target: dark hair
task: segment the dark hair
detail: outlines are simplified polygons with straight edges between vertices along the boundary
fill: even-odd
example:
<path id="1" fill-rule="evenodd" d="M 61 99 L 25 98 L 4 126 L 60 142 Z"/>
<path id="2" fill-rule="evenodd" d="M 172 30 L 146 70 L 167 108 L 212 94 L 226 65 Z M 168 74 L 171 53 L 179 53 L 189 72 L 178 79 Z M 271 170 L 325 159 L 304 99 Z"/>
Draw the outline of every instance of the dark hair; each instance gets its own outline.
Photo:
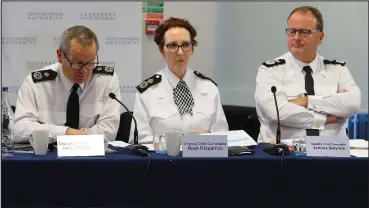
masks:
<path id="1" fill-rule="evenodd" d="M 197 46 L 197 42 L 198 43 L 195 39 L 197 33 L 193 26 L 191 25 L 187 19 L 181 18 L 170 17 L 170 18 L 161 23 L 156 30 L 154 39 L 155 43 L 159 46 L 160 50 L 163 50 L 164 44 L 164 36 L 165 32 L 171 28 L 173 28 L 177 27 L 186 29 L 190 34 L 191 41 L 193 44 L 193 46 Z"/>
<path id="2" fill-rule="evenodd" d="M 319 32 L 323 32 L 324 24 L 322 13 L 316 8 L 311 6 L 301 6 L 296 8 L 292 11 L 287 19 L 287 22 L 291 16 L 296 12 L 301 12 L 305 13 L 310 11 L 316 19 L 317 21 L 316 29 L 319 30 L 321 31 Z"/>

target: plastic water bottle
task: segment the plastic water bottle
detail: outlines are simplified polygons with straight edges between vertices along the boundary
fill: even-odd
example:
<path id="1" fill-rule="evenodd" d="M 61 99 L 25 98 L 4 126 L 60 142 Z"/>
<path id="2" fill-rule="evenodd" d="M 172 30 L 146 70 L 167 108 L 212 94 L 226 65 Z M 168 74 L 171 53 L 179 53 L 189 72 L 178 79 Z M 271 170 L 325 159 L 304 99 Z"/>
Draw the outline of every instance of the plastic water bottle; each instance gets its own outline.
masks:
<path id="1" fill-rule="evenodd" d="M 307 155 L 306 150 L 306 137 L 303 137 L 299 138 L 295 138 L 293 139 L 293 143 L 294 151 L 296 156 L 305 156 Z"/>
<path id="2" fill-rule="evenodd" d="M 2 98 L 1 111 L 1 134 L 2 132 L 1 137 L 2 141 L 1 142 L 1 146 L 2 156 L 13 156 L 14 154 L 14 114 L 8 100 L 8 88 L 6 87 L 2 87 L 2 95 L 1 100 Z"/>
<path id="3" fill-rule="evenodd" d="M 155 134 L 153 137 L 153 147 L 155 152 L 161 154 L 167 154 L 167 151 L 165 149 L 165 135 L 161 134 Z"/>

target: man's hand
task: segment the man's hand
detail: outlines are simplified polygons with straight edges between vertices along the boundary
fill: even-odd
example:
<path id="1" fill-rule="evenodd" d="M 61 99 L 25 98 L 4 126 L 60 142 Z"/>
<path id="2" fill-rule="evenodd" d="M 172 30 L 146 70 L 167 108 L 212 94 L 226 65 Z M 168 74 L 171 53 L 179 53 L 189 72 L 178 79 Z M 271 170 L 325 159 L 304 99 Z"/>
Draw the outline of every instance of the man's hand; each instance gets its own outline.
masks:
<path id="1" fill-rule="evenodd" d="M 336 116 L 330 115 L 326 115 L 326 124 L 325 122 L 326 126 L 328 124 L 337 123 L 338 118 Z"/>
<path id="2" fill-rule="evenodd" d="M 66 135 L 88 135 L 88 132 L 86 131 L 82 131 L 77 129 L 69 128 L 68 128 L 66 132 Z"/>
<path id="3" fill-rule="evenodd" d="M 307 108 L 308 106 L 308 96 L 303 96 L 305 97 L 300 97 L 287 101 L 293 103 L 300 106 Z"/>

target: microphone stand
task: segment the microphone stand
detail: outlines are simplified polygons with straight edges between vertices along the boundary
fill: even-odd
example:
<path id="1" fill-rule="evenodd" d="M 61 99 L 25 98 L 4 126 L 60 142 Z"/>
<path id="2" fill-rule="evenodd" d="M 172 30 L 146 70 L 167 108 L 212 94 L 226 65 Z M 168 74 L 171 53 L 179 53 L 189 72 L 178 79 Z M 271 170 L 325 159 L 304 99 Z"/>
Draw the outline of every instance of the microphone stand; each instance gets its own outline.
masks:
<path id="1" fill-rule="evenodd" d="M 116 100 L 119 104 L 121 104 L 132 118 L 134 121 L 135 126 L 134 133 L 134 144 L 132 145 L 127 146 L 127 148 L 131 150 L 134 154 L 141 156 L 145 156 L 147 154 L 148 148 L 145 146 L 138 144 L 138 135 L 137 122 L 135 118 L 131 112 L 129 110 L 121 101 L 117 99 L 115 94 L 113 93 L 109 93 L 109 97 L 112 99 Z"/>
<path id="2" fill-rule="evenodd" d="M 267 147 L 264 148 L 264 152 L 265 152 L 271 155 L 289 155 L 289 151 L 288 146 L 284 144 L 280 144 L 280 137 L 281 133 L 280 128 L 280 122 L 279 111 L 277 103 L 276 94 L 276 87 L 272 85 L 271 90 L 272 91 L 274 98 L 274 102 L 276 107 L 277 117 L 277 123 L 276 140 L 276 144 L 268 144 Z"/>

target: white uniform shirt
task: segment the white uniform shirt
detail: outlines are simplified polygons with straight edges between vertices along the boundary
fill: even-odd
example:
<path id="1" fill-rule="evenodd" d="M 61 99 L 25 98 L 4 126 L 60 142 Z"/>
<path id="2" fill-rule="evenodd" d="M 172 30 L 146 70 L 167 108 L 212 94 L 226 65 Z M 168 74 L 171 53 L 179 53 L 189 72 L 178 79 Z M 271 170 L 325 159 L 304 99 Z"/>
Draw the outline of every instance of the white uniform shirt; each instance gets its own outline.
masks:
<path id="1" fill-rule="evenodd" d="M 18 95 L 15 116 L 15 128 L 14 132 L 16 142 L 23 142 L 26 138 L 24 137 L 32 134 L 33 129 L 41 127 L 49 130 L 51 138 L 55 140 L 57 135 L 65 135 L 68 127 L 64 126 L 66 122 L 66 112 L 68 100 L 73 84 L 64 74 L 61 69 L 61 65 L 58 63 L 45 67 L 42 70 L 52 69 L 58 73 L 57 77 L 53 80 L 48 80 L 35 83 L 32 78 L 32 74 L 28 75 L 19 90 Z M 118 77 L 115 72 L 113 76 L 107 74 L 93 73 L 89 79 L 85 83 L 81 84 L 77 92 L 79 96 L 80 104 L 79 129 L 87 131 L 90 134 L 103 134 L 107 140 L 111 141 L 115 140 L 118 128 L 121 111 L 121 106 L 114 100 L 108 97 L 110 92 L 114 92 L 119 100 L 121 96 Z"/>
<path id="2" fill-rule="evenodd" d="M 177 85 L 180 79 L 167 68 L 156 73 L 162 75 L 161 82 L 152 86 L 147 88 L 143 93 L 137 92 L 134 109 L 134 115 L 137 121 L 138 129 L 138 139 L 139 143 L 152 143 L 154 134 L 163 133 L 168 130 L 184 130 L 188 128 L 194 128 L 206 130 L 211 132 L 224 131 L 228 131 L 228 125 L 220 100 L 219 92 L 217 87 L 212 81 L 198 77 L 193 70 L 188 69 L 183 79 L 188 87 L 194 100 L 193 115 L 185 114 L 181 116 L 175 103 L 174 104 L 173 90 Z M 130 143 L 133 143 L 133 136 L 134 124 L 132 120 L 130 136 Z"/>
<path id="3" fill-rule="evenodd" d="M 305 64 L 295 58 L 289 52 L 275 59 L 284 59 L 286 63 L 268 67 L 262 65 L 259 69 L 256 80 L 256 90 L 255 94 L 256 108 L 261 125 L 258 142 L 268 142 L 275 141 L 276 137 L 277 121 L 277 114 L 271 87 L 275 86 L 277 89 L 276 95 L 280 117 L 281 133 L 281 140 L 286 139 L 290 139 L 295 137 L 306 136 L 306 129 L 320 129 L 320 136 L 346 136 L 345 125 L 347 118 L 358 112 L 360 108 L 361 98 L 361 93 L 346 65 L 343 66 L 337 63 L 333 64 L 324 64 L 322 56 L 317 55 L 314 61 L 309 64 Z M 305 90 L 305 73 L 302 69 L 305 65 L 309 65 L 312 69 L 312 74 L 314 81 L 315 96 L 308 96 L 308 109 L 287 101 L 299 97 L 304 96 Z M 333 115 L 340 118 L 337 123 L 325 125 L 326 119 L 326 114 Z M 344 88 L 348 92 L 343 92 Z"/>

